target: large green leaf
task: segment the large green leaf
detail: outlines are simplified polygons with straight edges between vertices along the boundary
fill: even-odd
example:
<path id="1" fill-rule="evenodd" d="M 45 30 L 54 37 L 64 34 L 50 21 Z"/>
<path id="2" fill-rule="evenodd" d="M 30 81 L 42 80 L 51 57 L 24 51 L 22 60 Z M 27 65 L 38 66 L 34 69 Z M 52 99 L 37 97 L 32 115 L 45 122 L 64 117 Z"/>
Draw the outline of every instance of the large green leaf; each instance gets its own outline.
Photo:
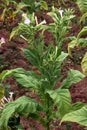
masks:
<path id="1" fill-rule="evenodd" d="M 68 89 L 59 89 L 55 90 L 50 90 L 46 92 L 49 94 L 49 95 L 53 100 L 56 105 L 57 105 L 58 109 L 58 111 L 61 119 L 66 113 L 68 113 L 70 111 L 71 107 L 71 98 L 70 93 Z"/>
<path id="2" fill-rule="evenodd" d="M 13 76 L 15 72 L 16 73 L 23 73 L 24 75 L 25 71 L 25 70 L 21 68 L 15 68 L 17 69 L 7 70 L 2 71 L 2 73 L 0 75 L 0 80 L 2 81 L 6 80 L 4 79 L 10 76 Z M 27 73 L 28 73 L 28 72 L 27 71 Z"/>
<path id="3" fill-rule="evenodd" d="M 86 126 L 87 126 L 87 105 L 78 110 L 77 111 L 71 112 L 67 114 L 62 118 L 61 123 L 65 121 L 75 122 L 81 125 Z"/>
<path id="4" fill-rule="evenodd" d="M 38 89 L 40 87 L 41 83 L 39 79 L 35 77 L 34 73 L 30 72 L 30 75 L 25 74 L 21 74 L 20 72 L 20 74 L 16 73 L 13 75 L 16 77 L 16 81 L 23 86 L 29 88 Z"/>
<path id="5" fill-rule="evenodd" d="M 15 101 L 13 102 L 11 102 L 6 105 L 5 106 L 1 115 L 0 122 L 0 128 L 2 128 L 2 130 L 8 130 L 7 126 L 8 124 L 8 122 L 10 118 L 11 117 L 16 114 L 18 114 L 18 115 L 27 117 L 31 114 L 38 112 L 38 111 L 40 107 L 40 105 L 34 100 L 24 96 L 22 97 L 21 97 Z"/>
<path id="6" fill-rule="evenodd" d="M 68 74 L 67 80 L 66 78 L 62 83 L 61 88 L 68 89 L 70 88 L 73 83 L 76 83 L 82 80 L 85 76 L 85 75 L 81 73 L 81 72 L 77 70 L 73 70 L 71 69 Z"/>
<path id="7" fill-rule="evenodd" d="M 3 71 L 0 76 L 0 79 L 1 81 L 6 80 L 4 79 L 10 76 L 14 76 L 19 84 L 20 84 L 25 87 L 29 88 L 38 89 L 39 88 L 41 84 L 40 79 L 41 79 L 40 76 L 35 73 L 36 72 L 31 71 L 27 71 L 21 68 L 18 68 L 16 69 Z"/>
<path id="8" fill-rule="evenodd" d="M 81 65 L 83 73 L 87 76 L 87 52 L 86 52 L 83 59 L 82 60 Z"/>
<path id="9" fill-rule="evenodd" d="M 13 75 L 16 79 L 17 82 L 23 86 L 29 88 L 38 89 L 41 85 L 41 80 L 39 79 L 41 79 L 39 75 L 32 71 L 27 71 L 21 68 L 16 68 L 18 69 L 14 69 L 14 71 Z"/>

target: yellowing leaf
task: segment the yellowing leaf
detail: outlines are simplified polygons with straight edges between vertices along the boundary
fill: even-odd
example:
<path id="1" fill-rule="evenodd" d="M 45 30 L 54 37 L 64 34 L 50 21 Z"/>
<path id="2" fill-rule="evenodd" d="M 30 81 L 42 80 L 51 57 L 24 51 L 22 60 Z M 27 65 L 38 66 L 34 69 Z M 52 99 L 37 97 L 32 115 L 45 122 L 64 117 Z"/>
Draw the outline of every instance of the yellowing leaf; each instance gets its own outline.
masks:
<path id="1" fill-rule="evenodd" d="M 79 39 L 82 35 L 87 34 L 87 26 L 86 26 L 84 27 L 83 28 L 78 34 L 77 39 L 78 41 Z"/>
<path id="2" fill-rule="evenodd" d="M 83 60 L 82 58 L 81 67 L 83 72 L 87 77 L 87 51 L 86 54 L 85 53 Z"/>
<path id="3" fill-rule="evenodd" d="M 18 34 L 18 28 L 14 28 L 10 35 L 9 41 L 15 36 Z"/>
<path id="4" fill-rule="evenodd" d="M 43 9 L 48 10 L 48 6 L 46 2 L 44 1 L 42 1 L 41 4 L 40 8 Z"/>
<path id="5" fill-rule="evenodd" d="M 68 53 L 71 58 L 72 56 L 72 50 L 77 44 L 77 40 L 74 40 L 70 42 L 68 46 Z"/>
<path id="6" fill-rule="evenodd" d="M 1 101 L 1 100 L 4 95 L 4 89 L 2 85 L 0 83 L 0 103 Z"/>
<path id="7" fill-rule="evenodd" d="M 65 121 L 75 122 L 81 125 L 86 126 L 87 126 L 87 105 L 85 106 L 80 109 L 69 113 L 65 115 L 62 119 L 60 124 Z"/>

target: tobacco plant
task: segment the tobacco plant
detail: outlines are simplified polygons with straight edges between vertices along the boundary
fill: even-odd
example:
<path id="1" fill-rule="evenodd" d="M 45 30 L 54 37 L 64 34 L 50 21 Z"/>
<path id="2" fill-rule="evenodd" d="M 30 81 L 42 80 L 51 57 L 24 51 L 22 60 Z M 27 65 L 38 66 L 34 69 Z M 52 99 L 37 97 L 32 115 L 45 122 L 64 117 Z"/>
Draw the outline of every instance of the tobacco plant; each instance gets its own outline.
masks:
<path id="1" fill-rule="evenodd" d="M 39 36 L 30 43 L 27 49 L 22 49 L 24 53 L 24 54 L 28 60 L 32 65 L 33 66 L 37 68 L 38 72 L 32 71 L 27 71 L 22 68 L 18 68 L 11 70 L 7 70 L 3 71 L 0 75 L 1 84 L 3 84 L 5 79 L 10 77 L 11 76 L 15 77 L 16 81 L 24 87 L 29 89 L 33 91 L 34 89 L 34 94 L 36 94 L 39 98 L 39 100 L 32 98 L 31 98 L 30 94 L 29 97 L 23 96 L 12 102 L 7 103 L 3 108 L 2 112 L 0 116 L 0 128 L 3 130 L 8 130 L 8 123 L 11 118 L 17 114 L 20 118 L 22 116 L 27 117 L 31 117 L 32 119 L 40 121 L 46 130 L 50 130 L 51 128 L 52 121 L 54 121 L 58 118 L 61 120 L 67 113 L 76 111 L 83 107 L 84 105 L 83 103 L 79 102 L 73 104 L 71 98 L 69 90 L 72 84 L 78 82 L 85 77 L 82 73 L 76 70 L 72 70 L 72 68 L 68 73 L 67 78 L 63 80 L 62 69 L 63 65 L 62 64 L 67 56 L 68 56 L 68 54 L 63 52 L 61 48 L 62 43 L 65 35 L 66 35 L 68 27 L 70 21 L 69 14 L 68 17 L 66 15 L 61 17 L 59 12 L 59 15 L 57 15 L 58 11 L 56 9 L 56 12 L 52 14 L 55 17 L 53 25 L 52 23 L 48 28 L 46 25 L 44 25 L 45 29 L 50 29 L 54 36 L 57 42 L 55 46 L 51 44 L 47 46 L 44 43 L 43 37 L 43 33 L 44 29 L 42 24 L 37 24 L 32 27 L 32 20 L 30 25 L 29 23 L 26 29 L 26 30 L 23 30 L 22 35 L 23 36 L 28 40 L 25 34 L 26 34 L 26 31 L 28 32 L 30 28 L 35 31 L 37 31 L 38 30 L 34 30 L 35 28 L 40 27 L 39 29 L 43 29 Z M 64 24 L 65 29 L 63 34 L 59 33 L 60 26 L 59 25 L 61 25 L 61 31 L 63 26 L 62 24 Z M 60 86 L 61 87 L 56 87 L 58 82 L 62 82 Z M 60 23 L 59 20 L 62 21 L 63 17 L 68 18 L 63 20 L 66 21 Z M 52 25 L 55 30 L 52 31 Z M 34 32 L 34 34 L 32 33 L 33 36 L 37 32 Z M 56 28 L 57 23 L 58 25 Z M 61 42 L 61 44 L 60 45 L 60 40 Z M 29 32 L 28 35 L 30 34 Z M 58 43 L 59 40 L 59 45 Z"/>
<path id="2" fill-rule="evenodd" d="M 49 24 L 49 26 L 47 28 L 53 35 L 56 41 L 56 43 L 59 49 L 60 47 L 60 50 L 63 44 L 66 39 L 66 37 L 64 37 L 65 35 L 69 33 L 70 29 L 69 23 L 70 25 L 71 19 L 72 19 L 76 16 L 73 15 L 73 10 L 71 9 L 65 10 L 67 9 L 62 10 L 64 9 L 57 9 L 53 7 L 52 6 L 52 11 L 47 14 L 49 15 L 53 18 L 54 22 Z"/>
<path id="3" fill-rule="evenodd" d="M 41 9 L 48 10 L 48 6 L 46 2 L 43 0 L 39 0 L 38 2 L 35 0 L 22 0 L 22 3 L 25 4 L 27 9 L 28 13 L 32 13 L 31 14 L 39 9 L 40 10 Z"/>
<path id="4" fill-rule="evenodd" d="M 32 14 L 27 14 L 23 13 L 22 16 L 22 20 L 17 27 L 15 27 L 10 35 L 10 39 L 8 40 L 10 40 L 15 36 L 20 36 L 21 37 L 28 42 L 28 43 L 33 45 L 35 40 L 36 40 L 35 36 L 38 32 L 39 33 L 40 30 L 43 30 L 43 33 L 46 28 L 44 25 L 45 23 L 46 25 L 46 21 L 45 20 L 40 23 L 39 24 L 37 18 L 34 13 Z"/>
<path id="5" fill-rule="evenodd" d="M 77 47 L 80 49 L 82 49 L 83 47 L 83 49 L 87 47 L 87 40 L 86 36 L 85 38 L 81 36 L 85 36 L 83 35 L 87 33 L 87 26 L 84 27 L 83 27 L 81 31 L 78 33 L 77 37 L 73 37 L 71 41 L 68 45 L 68 52 L 70 57 L 73 58 L 74 58 L 72 52 L 76 46 Z M 86 52 L 81 59 L 81 66 L 84 74 L 87 76 L 87 52 Z"/>
<path id="6" fill-rule="evenodd" d="M 0 21 L 7 26 L 5 27 L 9 29 L 11 27 L 11 23 L 14 22 L 18 15 L 22 16 L 21 15 L 23 12 L 24 7 L 26 10 L 26 12 L 27 10 L 29 14 L 34 12 L 39 8 L 47 10 L 48 8 L 48 7 L 45 1 L 41 0 L 43 1 L 37 2 L 34 0 L 33 1 L 29 0 L 28 1 L 22 0 L 21 2 L 17 2 L 13 0 L 2 0 L 1 5 L 0 3 L 0 8 L 2 11 L 2 13 L 0 15 Z"/>
<path id="7" fill-rule="evenodd" d="M 80 21 L 78 22 L 82 23 L 86 23 L 87 11 L 87 0 L 81 1 L 83 0 L 72 0 L 75 1 L 78 6 L 81 13 Z"/>

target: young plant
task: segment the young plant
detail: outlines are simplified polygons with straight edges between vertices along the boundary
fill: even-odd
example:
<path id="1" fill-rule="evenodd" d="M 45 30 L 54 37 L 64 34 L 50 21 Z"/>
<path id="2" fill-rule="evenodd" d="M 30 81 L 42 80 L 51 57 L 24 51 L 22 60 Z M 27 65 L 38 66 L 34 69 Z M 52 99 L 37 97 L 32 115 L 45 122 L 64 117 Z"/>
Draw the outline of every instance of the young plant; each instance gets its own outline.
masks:
<path id="1" fill-rule="evenodd" d="M 40 23 L 38 23 L 37 17 L 33 14 L 35 13 L 31 14 L 28 14 L 30 15 L 24 14 L 22 16 L 22 20 L 19 24 L 18 27 L 14 28 L 11 34 L 10 35 L 10 40 L 15 36 L 20 36 L 21 37 L 28 42 L 28 43 L 33 45 L 34 41 L 36 40 L 35 36 L 39 31 L 43 30 L 42 33 L 43 33 L 46 28 L 43 24 L 46 24 L 46 21 L 45 20 Z"/>
<path id="2" fill-rule="evenodd" d="M 65 35 L 69 32 L 70 28 L 71 19 L 73 19 L 74 18 L 73 11 L 69 9 L 68 10 L 64 9 L 66 10 L 62 10 L 52 7 L 52 11 L 47 14 L 50 15 L 52 18 L 54 22 L 49 24 L 49 26 L 45 25 L 41 25 L 44 24 L 46 24 L 46 21 L 43 21 L 40 23 L 39 24 L 37 18 L 34 14 L 34 13 L 30 15 L 31 14 L 25 14 L 21 15 L 23 16 L 22 22 L 20 23 L 19 23 L 18 27 L 14 28 L 10 36 L 10 40 L 16 35 L 18 35 L 25 39 L 28 43 L 32 43 L 32 39 L 34 41 L 36 39 L 35 36 L 38 32 L 42 30 L 42 33 L 46 30 L 50 31 L 54 37 L 55 38 L 55 42 L 59 49 L 61 48 L 63 44 L 66 39 Z M 28 24 L 27 22 L 28 20 Z"/>
<path id="3" fill-rule="evenodd" d="M 33 48 L 25 49 L 23 50 L 25 55 L 31 64 L 37 67 L 39 71 L 39 73 L 37 73 L 33 71 L 27 71 L 21 68 L 16 69 L 12 70 L 8 70 L 3 72 L 0 77 L 2 82 L 6 77 L 13 75 L 16 78 L 17 82 L 23 86 L 28 88 L 34 90 L 37 95 L 38 95 L 40 99 L 39 103 L 36 99 L 32 99 L 24 96 L 22 97 L 21 97 L 15 101 L 7 104 L 4 108 L 1 115 L 0 122 L 1 122 L 0 127 L 3 129 L 1 130 L 6 130 L 8 127 L 8 122 L 10 118 L 11 117 L 15 115 L 16 112 L 19 116 L 31 117 L 32 118 L 40 121 L 46 129 L 46 130 L 50 130 L 50 123 L 57 118 L 62 119 L 63 116 L 67 113 L 73 111 L 82 107 L 84 105 L 81 103 L 79 103 L 78 108 L 76 108 L 77 106 L 73 104 L 71 104 L 71 97 L 69 91 L 69 89 L 73 82 L 74 83 L 79 82 L 83 77 L 84 79 L 84 75 L 79 72 L 80 71 L 75 70 L 71 70 L 69 71 L 67 79 L 65 79 L 60 87 L 60 88 L 55 89 L 55 87 L 62 77 L 61 76 L 61 65 L 64 59 L 66 58 L 67 54 L 63 52 L 62 51 L 60 55 L 58 51 L 58 46 L 54 47 L 50 45 L 44 49 L 44 44 L 40 42 L 38 45 L 37 41 L 35 45 Z M 40 114 L 40 112 L 43 112 L 44 114 L 44 119 Z M 55 112 L 54 109 L 56 106 L 57 110 Z"/>
<path id="4" fill-rule="evenodd" d="M 38 2 L 35 0 L 22 0 L 22 3 L 26 5 L 28 13 L 31 14 L 39 9 L 43 9 L 48 10 L 48 6 L 47 3 L 43 0 L 39 0 Z"/>
<path id="5" fill-rule="evenodd" d="M 44 43 L 43 37 L 43 33 L 40 34 L 37 38 L 33 40 L 33 44 L 30 44 L 27 49 L 23 49 L 24 54 L 28 60 L 32 65 L 33 66 L 37 68 L 38 72 L 32 71 L 27 71 L 21 68 L 17 68 L 12 70 L 6 70 L 1 73 L 0 78 L 2 85 L 6 78 L 10 76 L 14 76 L 15 77 L 17 82 L 22 85 L 22 86 L 32 90 L 33 91 L 34 89 L 35 94 L 37 94 L 39 98 L 39 101 L 36 99 L 31 98 L 31 96 L 27 97 L 25 96 L 21 97 L 18 99 L 5 105 L 0 116 L 0 128 L 3 130 L 8 130 L 8 124 L 10 117 L 16 116 L 14 115 L 16 114 L 20 116 L 29 117 L 33 119 L 40 121 L 46 130 L 50 130 L 52 121 L 56 120 L 56 118 L 62 119 L 63 118 L 65 114 L 75 111 L 83 107 L 84 105 L 83 103 L 79 102 L 72 104 L 71 98 L 69 90 L 72 84 L 78 82 L 85 77 L 82 73 L 76 70 L 70 70 L 66 79 L 63 80 L 59 88 L 56 88 L 57 84 L 57 83 L 61 81 L 63 77 L 62 72 L 63 63 L 68 54 L 61 51 L 61 47 L 62 41 L 63 43 L 62 37 L 63 38 L 67 31 L 64 32 L 63 34 L 59 33 L 57 35 L 58 30 L 59 26 L 57 26 L 58 28 L 56 28 L 56 25 L 57 24 L 60 25 L 63 27 L 62 23 L 60 24 L 59 18 L 58 17 L 55 12 L 55 16 L 57 20 L 57 23 L 54 20 L 53 29 L 55 29 L 56 35 L 53 30 L 53 35 L 57 38 L 56 41 L 57 42 L 55 46 L 51 44 L 47 46 Z M 37 28 L 42 27 L 42 33 L 43 31 L 43 25 L 41 24 L 37 24 L 36 26 L 32 27 L 32 24 L 31 25 L 29 24 L 26 29 L 28 30 L 23 30 L 22 34 L 24 36 L 27 38 L 25 34 L 28 32 L 29 28 L 33 28 L 34 34 L 32 33 L 33 37 L 34 36 L 36 32 L 35 28 L 38 30 Z M 68 26 L 67 24 L 69 20 L 71 19 L 66 17 L 67 19 L 64 25 L 65 29 L 66 30 L 67 30 Z M 48 27 L 46 26 L 47 29 L 50 28 L 52 33 L 52 26 Z M 62 20 L 61 16 L 59 16 L 61 21 L 63 21 Z M 30 33 L 29 31 L 29 35 L 31 36 Z M 59 45 L 58 43 L 59 40 Z M 61 40 L 61 44 L 60 43 Z"/>
<path id="6" fill-rule="evenodd" d="M 53 18 L 54 22 L 49 24 L 48 29 L 53 35 L 55 37 L 56 43 L 59 48 L 61 48 L 66 38 L 65 36 L 70 30 L 70 26 L 69 26 L 71 22 L 71 18 L 72 20 L 74 18 L 73 11 L 74 10 L 67 9 L 69 10 L 63 9 L 65 10 L 59 9 L 57 9 L 53 7 L 51 12 L 48 13 L 48 15 L 49 15 Z"/>
<path id="7" fill-rule="evenodd" d="M 34 1 L 31 2 L 31 0 L 29 1 L 24 1 L 24 0 L 21 2 L 17 2 L 13 0 L 2 0 L 1 4 L 0 5 L 1 10 L 2 8 L 2 12 L 0 16 L 0 21 L 4 24 L 6 24 L 6 27 L 9 29 L 11 22 L 14 22 L 15 21 L 15 17 L 16 19 L 19 13 L 21 15 L 23 12 L 23 10 L 21 9 L 25 8 L 26 9 L 27 7 L 28 13 L 31 13 L 31 9 L 33 13 L 35 10 L 33 10 L 40 7 L 41 8 L 47 9 L 47 5 L 46 2 L 42 1 L 38 2 Z"/>
<path id="8" fill-rule="evenodd" d="M 17 4 L 14 0 L 2 0 L 1 5 L 0 3 L 0 8 L 2 11 L 2 12 L 0 16 L 0 20 L 3 24 L 4 25 L 5 24 L 7 29 L 11 28 L 10 27 L 11 22 L 15 21 L 16 16 L 21 12 L 22 12 L 21 7 L 19 10 L 18 6 L 18 2 Z"/>

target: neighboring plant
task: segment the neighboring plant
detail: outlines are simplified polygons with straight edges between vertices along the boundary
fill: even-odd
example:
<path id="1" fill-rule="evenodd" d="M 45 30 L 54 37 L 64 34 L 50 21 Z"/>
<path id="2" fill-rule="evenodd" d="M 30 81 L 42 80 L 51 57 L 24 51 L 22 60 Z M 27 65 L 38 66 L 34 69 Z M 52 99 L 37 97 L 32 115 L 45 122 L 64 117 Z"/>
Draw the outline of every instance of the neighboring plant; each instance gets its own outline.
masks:
<path id="1" fill-rule="evenodd" d="M 87 0 L 81 1 L 83 0 L 74 0 L 77 4 L 81 12 L 82 13 L 86 13 L 87 11 L 87 7 L 86 9 L 87 5 Z"/>
<path id="2" fill-rule="evenodd" d="M 74 0 L 78 6 L 81 13 L 80 24 L 81 22 L 85 23 L 87 15 L 87 0 L 82 1 L 84 0 Z"/>
<path id="3" fill-rule="evenodd" d="M 66 4 L 64 0 L 58 0 L 58 4 L 61 8 L 62 4 L 64 6 L 66 6 Z"/>
<path id="4" fill-rule="evenodd" d="M 80 109 L 73 112 L 71 112 L 65 115 L 62 120 L 61 123 L 65 121 L 74 122 L 75 122 L 83 126 L 86 126 L 87 128 L 87 105 L 84 106 Z M 83 27 L 81 31 L 78 33 L 77 37 L 73 37 L 73 38 L 68 47 L 68 51 L 71 58 L 72 57 L 73 59 L 72 50 L 73 48 L 74 50 L 74 47 L 82 48 L 86 48 L 87 46 L 87 36 L 86 38 L 87 30 L 87 26 L 86 26 L 84 27 Z M 81 62 L 81 66 L 84 74 L 87 76 L 87 52 L 86 52 Z"/>
<path id="5" fill-rule="evenodd" d="M 45 25 L 41 25 L 44 24 L 46 24 L 46 21 L 42 21 L 41 23 L 38 23 L 37 17 L 33 14 L 29 15 L 25 14 L 21 15 L 23 16 L 22 22 L 20 23 L 19 23 L 18 27 L 14 28 L 10 36 L 10 40 L 16 35 L 18 35 L 25 39 L 28 43 L 33 43 L 34 40 L 35 42 L 36 37 L 34 36 L 38 33 L 40 32 L 38 31 L 42 31 L 42 33 L 46 30 L 50 31 L 53 35 L 55 39 L 55 42 L 59 49 L 63 46 L 62 45 L 66 39 L 66 37 L 63 37 L 69 32 L 70 28 L 69 24 L 70 24 L 72 18 L 74 18 L 73 11 L 74 10 L 67 9 L 69 10 L 64 9 L 66 10 L 59 9 L 52 7 L 52 11 L 47 14 L 50 15 L 54 21 L 54 22 L 49 24 L 49 26 Z"/>
<path id="6" fill-rule="evenodd" d="M 61 67 L 62 63 L 67 56 L 67 54 L 63 52 L 62 51 L 60 55 L 58 51 L 58 46 L 54 47 L 50 45 L 47 47 L 46 48 L 42 42 L 38 43 L 36 42 L 35 46 L 28 48 L 30 49 L 25 49 L 23 50 L 25 55 L 29 61 L 32 65 L 37 67 L 39 71 L 38 75 L 36 72 L 32 71 L 27 71 L 21 68 L 18 68 L 13 70 L 9 70 L 3 71 L 0 77 L 1 80 L 3 84 L 3 80 L 4 81 L 6 77 L 11 76 L 11 75 L 15 77 L 18 83 L 25 87 L 35 91 L 35 93 L 39 96 L 40 100 L 39 102 L 35 99 L 30 98 L 26 97 L 25 96 L 21 97 L 15 101 L 7 104 L 4 108 L 1 115 L 0 122 L 0 126 L 2 129 L 3 130 L 7 130 L 8 128 L 8 122 L 10 118 L 11 117 L 15 115 L 16 112 L 19 116 L 31 117 L 32 119 L 39 120 L 43 125 L 46 129 L 46 130 L 50 130 L 50 123 L 57 118 L 62 119 L 62 118 L 65 114 L 79 109 L 84 105 L 83 103 L 79 103 L 71 104 L 71 98 L 70 94 L 69 89 L 73 83 L 79 82 L 80 80 L 84 78 L 84 75 L 79 72 L 80 71 L 74 70 L 70 70 L 67 77 L 62 83 L 62 84 L 59 88 L 55 89 L 55 87 L 62 77 L 61 72 Z M 44 117 L 40 115 L 40 112 L 43 112 L 44 116 Z M 54 111 L 54 109 L 56 106 L 56 111 Z"/>
<path id="7" fill-rule="evenodd" d="M 71 40 L 71 41 L 68 46 L 68 53 L 71 58 L 73 58 L 73 56 L 72 52 L 76 46 L 77 47 L 79 48 L 79 49 L 87 47 L 87 38 L 85 37 L 81 37 L 84 36 L 85 33 L 86 35 L 87 31 L 87 26 L 86 26 L 84 27 L 83 27 L 81 31 L 78 33 L 77 37 L 73 37 Z M 87 53 L 86 52 L 82 58 L 81 65 L 84 75 L 85 74 L 87 77 L 87 59 L 86 61 L 87 57 Z"/>
<path id="8" fill-rule="evenodd" d="M 34 12 L 38 10 L 39 9 L 41 9 L 48 10 L 48 6 L 47 3 L 43 0 L 39 0 L 38 2 L 35 0 L 22 0 L 22 4 L 25 4 L 27 8 L 27 10 L 29 14 Z"/>
<path id="9" fill-rule="evenodd" d="M 11 0 L 2 0 L 1 5 L 0 3 L 0 8 L 2 11 L 2 13 L 0 15 L 0 21 L 7 26 L 5 27 L 9 29 L 11 25 L 10 26 L 11 22 L 15 21 L 15 19 L 17 15 L 22 13 L 24 11 L 20 10 L 25 6 L 21 6 L 21 4 L 17 3 L 15 2 L 17 1 Z"/>
<path id="10" fill-rule="evenodd" d="M 30 44 L 33 44 L 36 39 L 35 36 L 38 32 L 39 34 L 39 31 L 43 30 L 42 34 L 44 31 L 45 29 L 46 31 L 46 27 L 42 24 L 46 24 L 46 21 L 45 20 L 40 23 L 38 23 L 37 17 L 33 14 L 35 13 L 31 14 L 28 14 L 30 15 L 24 14 L 22 14 L 22 23 L 21 21 L 17 27 L 13 29 L 12 33 L 10 35 L 10 41 L 14 36 L 18 36 L 18 35 L 24 39 Z"/>
<path id="11" fill-rule="evenodd" d="M 71 20 L 72 19 L 74 18 L 73 11 L 72 9 L 67 9 L 69 10 L 63 9 L 65 10 L 59 9 L 57 9 L 53 7 L 51 12 L 48 13 L 48 15 L 50 15 L 54 21 L 53 23 L 50 23 L 47 29 L 52 33 L 56 41 L 56 43 L 59 49 L 60 48 L 61 48 L 66 38 L 65 36 L 64 38 L 65 35 L 69 33 L 70 29 L 70 25 L 69 27 Z"/>
<path id="12" fill-rule="evenodd" d="M 15 94 L 13 92 L 9 92 L 9 94 L 8 97 L 4 96 L 4 89 L 1 88 L 1 86 L 0 86 L 0 89 L 2 93 L 0 93 L 1 96 L 0 98 L 0 114 L 4 108 L 4 107 L 7 103 L 12 102 L 14 100 L 13 95 Z M 15 116 L 12 117 L 11 116 L 8 123 L 8 127 L 10 129 L 11 128 L 12 130 L 18 130 L 20 128 L 20 130 L 23 130 L 22 126 L 20 125 L 20 117 L 16 113 Z M 3 93 L 3 95 L 2 94 Z M 2 98 L 1 98 L 2 97 Z"/>
<path id="13" fill-rule="evenodd" d="M 65 39 L 64 37 L 67 33 L 69 28 L 70 19 L 74 17 L 71 15 L 71 11 L 67 10 L 65 12 L 63 17 L 63 14 L 57 11 L 60 11 L 54 8 L 53 9 L 52 13 L 49 15 L 53 16 L 54 22 L 48 26 L 42 24 L 44 23 L 38 23 L 36 18 L 36 16 L 34 21 L 34 16 L 30 15 L 29 19 L 26 18 L 26 15 L 23 15 L 24 19 L 23 23 L 20 23 L 19 26 L 16 31 L 14 30 L 11 35 L 10 40 L 16 33 L 20 35 L 27 41 L 30 43 L 28 47 L 28 49 L 23 49 L 24 54 L 28 60 L 33 66 L 37 68 L 38 72 L 32 71 L 27 71 L 21 68 L 19 68 L 11 70 L 7 70 L 3 71 L 0 75 L 1 84 L 3 84 L 4 80 L 8 77 L 9 79 L 9 76 L 14 76 L 17 82 L 23 86 L 24 87 L 32 90 L 39 97 L 39 101 L 35 99 L 32 99 L 30 95 L 28 96 L 30 97 L 23 96 L 12 102 L 7 103 L 4 107 L 1 114 L 0 115 L 0 128 L 3 130 L 8 130 L 9 128 L 8 126 L 10 118 L 14 117 L 16 114 L 20 117 L 22 116 L 26 117 L 30 117 L 33 119 L 40 121 L 46 130 L 50 130 L 51 122 L 57 118 L 61 120 L 64 116 L 66 114 L 77 110 L 83 107 L 84 105 L 83 103 L 79 102 L 72 104 L 71 98 L 69 90 L 72 84 L 78 82 L 85 77 L 82 73 L 76 70 L 70 70 L 66 79 L 63 80 L 59 88 L 55 88 L 56 85 L 57 87 L 57 83 L 61 81 L 63 77 L 62 73 L 62 69 L 63 65 L 62 64 L 68 55 L 67 53 L 62 52 L 62 48 L 61 48 L 63 44 Z M 56 45 L 55 46 L 51 44 L 47 46 L 44 44 L 43 35 L 43 31 L 47 29 L 52 32 L 53 36 L 54 36 L 56 41 Z M 37 31 L 42 31 L 39 36 L 35 38 L 35 34 L 39 32 Z"/>
<path id="14" fill-rule="evenodd" d="M 37 2 L 34 0 L 27 0 L 29 1 L 24 0 L 20 2 L 19 3 L 13 0 L 2 0 L 1 5 L 0 3 L 0 8 L 2 11 L 1 15 L 0 16 L 0 21 L 4 24 L 6 24 L 6 27 L 9 29 L 11 27 L 11 23 L 15 21 L 15 17 L 16 19 L 19 13 L 20 15 L 20 17 L 23 12 L 22 8 L 23 10 L 25 7 L 26 11 L 28 11 L 29 14 L 35 12 L 38 8 L 43 9 L 43 7 L 46 11 L 48 8 L 47 3 L 44 1 L 43 0 L 39 2 Z"/>
<path id="15" fill-rule="evenodd" d="M 65 115 L 62 120 L 61 123 L 65 121 L 74 122 L 75 122 L 83 126 L 86 126 L 87 128 L 87 105 L 86 105 L 80 109 L 73 112 L 71 112 Z"/>

